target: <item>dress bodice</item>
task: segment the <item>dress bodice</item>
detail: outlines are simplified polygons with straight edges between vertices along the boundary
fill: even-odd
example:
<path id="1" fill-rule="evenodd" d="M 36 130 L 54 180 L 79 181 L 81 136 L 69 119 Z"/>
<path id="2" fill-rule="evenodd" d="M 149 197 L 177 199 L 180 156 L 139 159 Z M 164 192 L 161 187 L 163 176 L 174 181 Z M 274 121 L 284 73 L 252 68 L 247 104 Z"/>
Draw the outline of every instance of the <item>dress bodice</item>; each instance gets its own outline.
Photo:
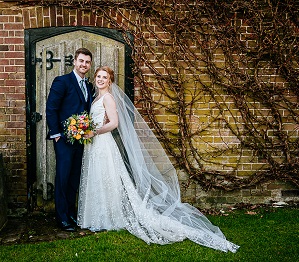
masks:
<path id="1" fill-rule="evenodd" d="M 97 99 L 96 97 L 96 99 L 92 104 L 90 112 L 91 117 L 98 128 L 103 126 L 105 122 L 106 111 L 104 106 L 103 101 L 104 98 L 108 93 Z"/>

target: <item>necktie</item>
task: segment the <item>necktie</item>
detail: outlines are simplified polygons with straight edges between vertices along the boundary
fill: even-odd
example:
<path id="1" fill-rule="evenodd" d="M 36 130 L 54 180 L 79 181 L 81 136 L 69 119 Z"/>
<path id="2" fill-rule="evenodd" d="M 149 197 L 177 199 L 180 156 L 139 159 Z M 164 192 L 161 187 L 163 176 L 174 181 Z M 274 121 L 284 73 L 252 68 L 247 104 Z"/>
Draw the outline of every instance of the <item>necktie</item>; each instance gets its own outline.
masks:
<path id="1" fill-rule="evenodd" d="M 80 87 L 84 96 L 86 102 L 87 100 L 87 92 L 85 91 L 87 91 L 85 87 L 84 86 L 84 80 L 80 80 Z"/>

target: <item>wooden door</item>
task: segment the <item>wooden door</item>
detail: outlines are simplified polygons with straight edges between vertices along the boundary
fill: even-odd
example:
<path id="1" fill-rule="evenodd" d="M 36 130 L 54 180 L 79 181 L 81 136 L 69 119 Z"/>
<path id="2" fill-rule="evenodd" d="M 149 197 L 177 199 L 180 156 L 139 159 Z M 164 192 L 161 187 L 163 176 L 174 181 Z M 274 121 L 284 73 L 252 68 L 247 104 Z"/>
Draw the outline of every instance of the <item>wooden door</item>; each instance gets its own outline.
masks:
<path id="1" fill-rule="evenodd" d="M 93 55 L 93 61 L 91 69 L 86 77 L 89 77 L 91 82 L 93 81 L 93 74 L 98 66 L 107 65 L 113 69 L 116 77 L 115 81 L 119 86 L 124 87 L 125 83 L 125 48 L 124 44 L 110 38 L 84 31 L 79 30 L 58 35 L 36 42 L 36 57 L 35 62 L 36 70 L 36 115 L 41 116 L 36 123 L 36 187 L 38 191 L 42 193 L 43 200 L 50 200 L 53 196 L 55 173 L 55 156 L 52 141 L 46 140 L 46 136 L 48 129 L 46 122 L 46 117 L 45 110 L 47 97 L 53 80 L 56 76 L 68 73 L 73 70 L 73 57 L 76 50 L 81 47 L 89 48 Z"/>

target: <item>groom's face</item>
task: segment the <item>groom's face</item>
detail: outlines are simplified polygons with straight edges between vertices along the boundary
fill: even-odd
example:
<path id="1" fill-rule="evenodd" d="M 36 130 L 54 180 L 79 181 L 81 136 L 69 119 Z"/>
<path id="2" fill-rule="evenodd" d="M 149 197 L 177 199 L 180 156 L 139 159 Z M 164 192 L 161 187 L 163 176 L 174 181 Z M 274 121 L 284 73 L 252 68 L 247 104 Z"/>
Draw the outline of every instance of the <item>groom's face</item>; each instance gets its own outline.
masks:
<path id="1" fill-rule="evenodd" d="M 91 66 L 91 57 L 87 55 L 80 53 L 77 58 L 77 59 L 74 60 L 74 68 L 77 74 L 81 76 L 83 78 L 88 71 L 90 70 Z"/>

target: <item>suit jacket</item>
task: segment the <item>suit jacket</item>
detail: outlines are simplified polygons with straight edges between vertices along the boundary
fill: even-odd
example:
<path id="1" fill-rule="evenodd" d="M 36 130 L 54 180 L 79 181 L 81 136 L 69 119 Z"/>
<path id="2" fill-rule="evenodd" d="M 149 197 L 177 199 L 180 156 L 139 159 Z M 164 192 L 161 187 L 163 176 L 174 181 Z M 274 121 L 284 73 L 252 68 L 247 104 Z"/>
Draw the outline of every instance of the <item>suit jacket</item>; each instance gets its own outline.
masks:
<path id="1" fill-rule="evenodd" d="M 87 83 L 86 85 L 88 93 L 88 101 L 86 102 L 75 75 L 73 71 L 71 73 L 61 76 L 56 77 L 53 81 L 47 101 L 46 106 L 46 118 L 49 129 L 47 137 L 48 138 L 53 135 L 60 133 L 63 133 L 64 129 L 63 122 L 69 117 L 74 114 L 79 114 L 85 111 L 89 112 L 91 106 L 93 94 L 93 87 L 91 83 Z"/>

